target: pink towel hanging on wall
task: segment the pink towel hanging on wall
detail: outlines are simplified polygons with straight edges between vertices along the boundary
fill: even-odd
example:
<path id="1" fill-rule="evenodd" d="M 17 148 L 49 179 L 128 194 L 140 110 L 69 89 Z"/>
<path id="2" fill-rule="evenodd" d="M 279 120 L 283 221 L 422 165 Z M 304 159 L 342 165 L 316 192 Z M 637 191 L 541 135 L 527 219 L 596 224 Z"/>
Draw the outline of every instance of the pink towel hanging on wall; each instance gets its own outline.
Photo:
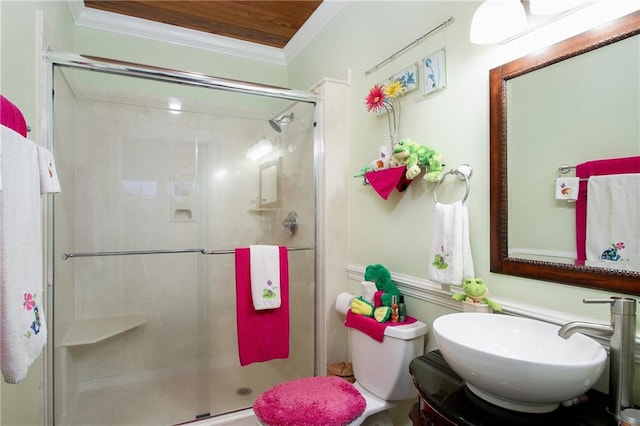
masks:
<path id="1" fill-rule="evenodd" d="M 250 248 L 236 248 L 235 254 L 237 336 L 240 365 L 244 366 L 256 362 L 261 362 L 276 359 L 285 359 L 289 357 L 289 333 L 290 329 L 289 316 L 289 287 L 288 252 L 286 247 L 280 246 L 279 250 L 280 260 L 280 291 L 281 303 L 280 308 L 264 310 L 254 310 L 251 287 Z"/>
<path id="2" fill-rule="evenodd" d="M 581 163 L 576 166 L 576 174 L 581 180 L 579 186 L 579 195 L 576 204 L 575 214 L 576 222 L 576 245 L 577 255 L 576 264 L 580 265 L 584 265 L 586 258 L 586 226 L 587 220 L 586 216 L 588 199 L 587 188 L 587 179 L 592 176 L 634 173 L 640 173 L 640 156 L 635 156 L 631 157 L 627 157 L 597 160 Z"/>

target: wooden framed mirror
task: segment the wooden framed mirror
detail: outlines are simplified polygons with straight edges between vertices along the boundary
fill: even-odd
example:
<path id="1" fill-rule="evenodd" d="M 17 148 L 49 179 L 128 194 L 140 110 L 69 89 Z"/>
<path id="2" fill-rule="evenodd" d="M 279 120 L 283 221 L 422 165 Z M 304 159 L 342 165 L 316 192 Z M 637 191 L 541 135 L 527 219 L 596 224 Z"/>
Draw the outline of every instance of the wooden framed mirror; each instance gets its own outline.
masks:
<path id="1" fill-rule="evenodd" d="M 640 26 L 640 10 L 619 19 L 556 44 L 550 47 L 494 68 L 490 72 L 490 266 L 491 272 L 630 294 L 640 294 L 640 272 L 620 269 L 610 269 L 576 265 L 575 262 L 557 262 L 549 259 L 539 260 L 515 255 L 508 238 L 513 232 L 516 215 L 523 211 L 510 206 L 514 194 L 527 188 L 513 187 L 515 165 L 510 163 L 515 150 L 521 149 L 509 132 L 508 115 L 514 112 L 515 102 L 509 96 L 510 85 L 520 77 L 549 72 L 555 67 L 595 53 L 614 45 L 619 46 L 623 43 L 637 43 L 634 48 L 638 53 Z M 573 165 L 580 161 L 557 157 L 553 158 L 540 154 L 540 159 L 530 157 L 525 165 L 532 178 L 543 164 L 554 168 L 556 175 L 545 177 L 553 199 L 553 178 L 557 176 L 557 167 L 564 163 L 574 161 Z M 617 78 L 616 73 L 610 70 L 610 63 L 602 62 L 602 68 L 594 69 L 582 68 L 582 72 L 593 73 L 593 84 L 609 84 L 610 78 Z M 640 155 L 640 138 L 638 140 L 639 114 L 629 119 L 636 128 L 635 142 L 637 151 L 634 155 Z M 637 57 L 628 57 L 621 65 L 625 67 L 634 67 L 637 82 L 639 61 Z M 614 147 L 606 153 L 613 157 L 620 156 Z M 565 75 L 561 85 L 571 84 L 573 80 Z M 640 103 L 637 92 L 633 92 L 636 99 L 631 102 Z M 545 137 L 540 137 L 535 143 L 544 143 Z M 533 111 L 546 107 L 543 105 L 529 109 Z M 558 123 L 569 121 L 559 116 Z M 530 120 L 536 123 L 536 117 L 531 116 Z M 574 222 L 565 226 L 576 226 Z M 538 215 L 532 214 L 533 221 Z M 584 98 L 595 97 L 588 94 Z M 534 185 L 530 180 L 529 186 Z"/>

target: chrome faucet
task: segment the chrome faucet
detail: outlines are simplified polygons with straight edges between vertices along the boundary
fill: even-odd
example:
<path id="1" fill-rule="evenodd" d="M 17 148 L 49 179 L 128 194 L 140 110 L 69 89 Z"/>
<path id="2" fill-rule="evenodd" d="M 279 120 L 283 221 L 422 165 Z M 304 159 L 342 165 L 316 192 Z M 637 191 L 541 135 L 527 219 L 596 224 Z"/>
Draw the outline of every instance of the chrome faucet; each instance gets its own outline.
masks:
<path id="1" fill-rule="evenodd" d="M 566 339 L 576 332 L 591 332 L 599 335 L 610 336 L 610 347 L 609 356 L 610 360 L 609 375 L 609 403 L 608 410 L 617 420 L 622 409 L 633 407 L 633 388 L 635 360 L 636 310 L 636 299 L 621 297 L 612 297 L 608 299 L 583 299 L 583 303 L 609 303 L 611 307 L 611 325 L 582 322 L 571 322 L 561 327 L 558 332 L 559 336 Z"/>

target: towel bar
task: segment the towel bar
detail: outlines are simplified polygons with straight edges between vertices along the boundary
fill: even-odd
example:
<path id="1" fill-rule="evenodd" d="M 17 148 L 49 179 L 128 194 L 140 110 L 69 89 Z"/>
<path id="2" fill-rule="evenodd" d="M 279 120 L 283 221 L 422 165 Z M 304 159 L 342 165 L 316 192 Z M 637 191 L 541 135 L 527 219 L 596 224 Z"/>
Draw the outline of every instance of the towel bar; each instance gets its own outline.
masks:
<path id="1" fill-rule="evenodd" d="M 235 249 L 219 250 L 211 250 L 195 248 L 196 249 L 178 249 L 156 250 L 145 250 L 123 251 L 101 252 L 66 253 L 62 255 L 64 261 L 70 258 L 81 257 L 117 256 L 130 255 L 164 254 L 194 253 L 198 253 L 206 255 L 231 254 L 235 254 Z M 307 246 L 303 247 L 296 247 L 286 249 L 290 251 L 314 250 L 315 246 Z"/>

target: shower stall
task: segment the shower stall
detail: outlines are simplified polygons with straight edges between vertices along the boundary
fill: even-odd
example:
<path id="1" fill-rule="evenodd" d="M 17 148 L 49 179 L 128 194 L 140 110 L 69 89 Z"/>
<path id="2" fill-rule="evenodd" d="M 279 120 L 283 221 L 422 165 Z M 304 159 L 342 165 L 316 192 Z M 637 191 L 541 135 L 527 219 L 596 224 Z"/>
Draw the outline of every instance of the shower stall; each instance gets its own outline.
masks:
<path id="1" fill-rule="evenodd" d="M 95 58 L 49 56 L 53 66 L 53 149 L 62 190 L 49 207 L 50 253 L 53 275 L 49 301 L 50 347 L 53 386 L 52 417 L 56 425 L 142 425 L 177 424 L 248 409 L 263 390 L 283 381 L 314 374 L 316 268 L 315 98 L 310 94 Z M 282 245 L 288 248 L 290 283 L 290 357 L 240 367 L 237 344 L 234 249 L 252 244 Z"/>

